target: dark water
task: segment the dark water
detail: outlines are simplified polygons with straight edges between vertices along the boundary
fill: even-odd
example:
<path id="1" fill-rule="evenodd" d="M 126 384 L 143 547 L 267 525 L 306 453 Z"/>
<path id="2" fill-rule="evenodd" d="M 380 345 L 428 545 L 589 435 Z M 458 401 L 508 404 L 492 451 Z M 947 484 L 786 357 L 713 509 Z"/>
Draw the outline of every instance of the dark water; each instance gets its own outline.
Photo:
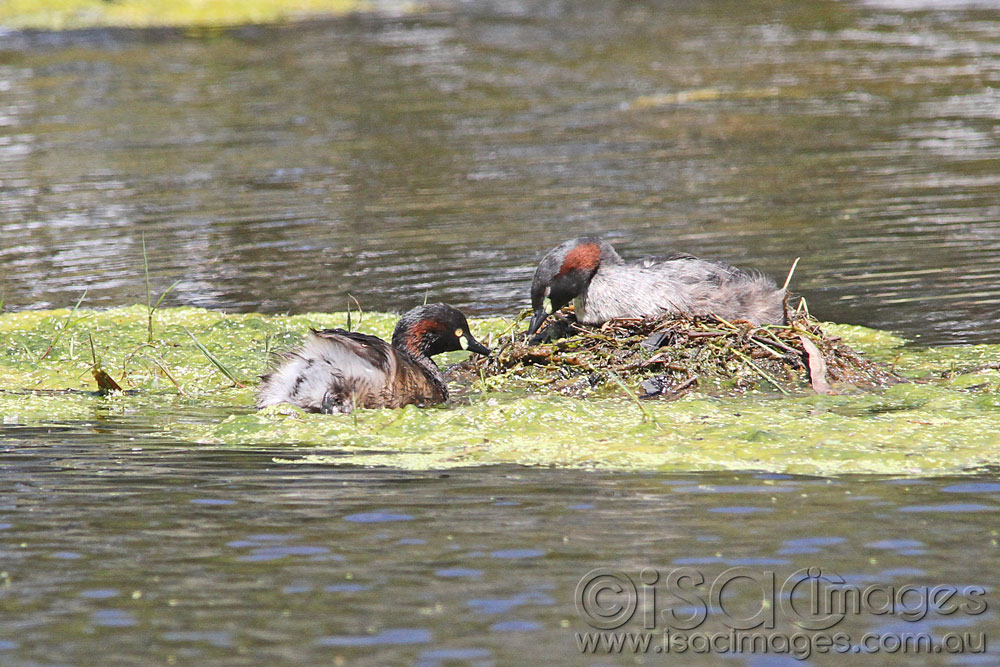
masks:
<path id="1" fill-rule="evenodd" d="M 263 312 L 342 310 L 350 292 L 368 308 L 402 310 L 430 296 L 481 314 L 514 311 L 527 300 L 526 282 L 541 251 L 574 234 L 605 233 L 625 256 L 676 249 L 726 259 L 782 278 L 795 257 L 803 257 L 794 284 L 819 317 L 886 328 L 933 343 L 996 342 L 1000 329 L 1000 8 L 989 3 L 529 2 L 458 4 L 413 17 L 369 16 L 292 27 L 189 33 L 98 31 L 63 35 L 0 33 L 0 292 L 13 309 L 71 306 L 86 287 L 90 306 L 143 301 L 142 235 L 148 246 L 155 292 L 182 279 L 166 303 Z M 591 630 L 574 608 L 576 582 L 596 566 L 620 569 L 638 582 L 642 568 L 694 567 L 710 579 L 733 565 L 775 572 L 780 581 L 801 568 L 820 567 L 858 585 L 984 586 L 989 607 L 983 614 L 932 614 L 913 624 L 892 615 L 857 614 L 837 627 L 848 632 L 986 632 L 988 653 L 924 656 L 923 664 L 998 664 L 998 483 L 996 475 L 924 480 L 778 478 L 758 475 L 647 475 L 513 468 L 418 473 L 276 462 L 312 453 L 306 449 L 246 450 L 158 442 L 147 434 L 141 418 L 116 417 L 39 429 L 5 425 L 0 432 L 0 663 L 38 664 L 174 662 L 431 664 L 608 663 L 634 659 L 600 654 L 582 660 L 574 634 Z M 731 658 L 726 664 L 784 664 L 774 654 Z M 916 658 L 881 653 L 870 664 L 903 664 Z"/>
<path id="2" fill-rule="evenodd" d="M 405 310 L 429 295 L 478 313 L 513 312 L 527 300 L 526 281 L 543 250 L 573 235 L 601 233 L 613 239 L 625 256 L 683 250 L 763 270 L 781 282 L 795 257 L 803 257 L 794 285 L 819 317 L 891 329 L 932 342 L 995 341 L 1000 333 L 1000 8 L 981 3 L 902 11 L 895 4 L 742 2 L 545 2 L 468 4 L 410 18 L 367 17 L 295 27 L 195 34 L 94 32 L 61 36 L 0 34 L 0 276 L 10 308 L 70 307 L 86 287 L 91 306 L 143 300 L 141 234 L 145 234 L 157 290 L 183 279 L 167 303 L 267 312 L 343 310 L 350 292 L 368 309 Z"/>
<path id="3" fill-rule="evenodd" d="M 664 579 L 673 568 L 692 567 L 710 580 L 740 565 L 759 575 L 774 571 L 779 583 L 801 568 L 818 567 L 854 586 L 985 587 L 987 608 L 983 613 L 930 614 L 913 622 L 871 613 L 849 616 L 834 628 L 857 639 L 865 633 L 986 633 L 988 653 L 962 656 L 954 664 L 997 664 L 997 584 L 999 483 L 993 478 L 915 480 L 827 479 L 745 474 L 673 476 L 573 472 L 509 467 L 418 473 L 273 463 L 273 457 L 295 460 L 311 450 L 178 449 L 137 437 L 135 425 L 95 426 L 92 435 L 52 428 L 38 447 L 39 432 L 16 428 L 0 432 L 3 483 L 0 660 L 28 664 L 87 663 L 95 650 L 109 662 L 140 664 L 150 657 L 184 664 L 288 663 L 331 664 L 339 657 L 371 664 L 442 664 L 450 657 L 482 664 L 524 664 L 530 646 L 530 664 L 599 664 L 631 661 L 633 657 L 581 656 L 575 634 L 592 631 L 574 605 L 576 584 L 594 567 L 613 567 L 639 582 L 642 568 L 656 568 Z M 748 617 L 761 605 L 750 587 L 736 587 L 733 610 Z M 919 658 L 883 654 L 870 656 L 870 664 L 905 663 Z M 778 655 L 739 656 L 738 664 L 773 664 Z M 944 656 L 926 655 L 921 664 L 944 664 Z M 643 631 L 639 615 L 623 629 Z"/>

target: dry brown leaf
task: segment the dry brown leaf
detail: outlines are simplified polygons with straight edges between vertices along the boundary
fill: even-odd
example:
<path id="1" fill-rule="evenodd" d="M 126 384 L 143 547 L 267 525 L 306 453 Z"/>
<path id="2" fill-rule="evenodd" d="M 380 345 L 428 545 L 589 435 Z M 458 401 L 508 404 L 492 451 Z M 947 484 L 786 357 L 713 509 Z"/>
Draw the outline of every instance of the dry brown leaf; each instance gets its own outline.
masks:
<path id="1" fill-rule="evenodd" d="M 826 362 L 819 348 L 806 336 L 800 335 L 799 338 L 807 354 L 809 375 L 810 381 L 813 389 L 820 394 L 830 394 L 835 393 L 826 378 Z"/>
<path id="2" fill-rule="evenodd" d="M 111 376 L 102 369 L 98 367 L 95 367 L 92 372 L 101 393 L 107 393 L 111 391 L 123 391 L 117 383 Z"/>

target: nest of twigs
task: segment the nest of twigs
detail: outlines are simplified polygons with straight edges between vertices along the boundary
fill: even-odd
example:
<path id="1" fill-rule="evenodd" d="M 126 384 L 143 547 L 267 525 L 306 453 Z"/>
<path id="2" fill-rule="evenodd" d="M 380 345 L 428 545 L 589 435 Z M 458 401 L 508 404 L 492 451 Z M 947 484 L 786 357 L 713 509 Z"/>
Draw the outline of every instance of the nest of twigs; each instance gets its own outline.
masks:
<path id="1" fill-rule="evenodd" d="M 758 327 L 744 321 L 729 322 L 711 317 L 700 318 L 678 317 L 657 320 L 615 319 L 598 326 L 580 325 L 569 315 L 551 324 L 540 337 L 545 343 L 528 342 L 523 331 L 504 334 L 490 357 L 476 357 L 459 365 L 457 374 L 483 380 L 497 388 L 522 388 L 582 396 L 607 387 L 632 393 L 641 398 L 675 398 L 695 389 L 716 394 L 738 394 L 757 389 L 788 394 L 813 390 L 822 393 L 879 387 L 906 381 L 884 366 L 866 359 L 837 337 L 825 335 L 816 321 L 805 315 L 793 315 L 789 325 Z"/>

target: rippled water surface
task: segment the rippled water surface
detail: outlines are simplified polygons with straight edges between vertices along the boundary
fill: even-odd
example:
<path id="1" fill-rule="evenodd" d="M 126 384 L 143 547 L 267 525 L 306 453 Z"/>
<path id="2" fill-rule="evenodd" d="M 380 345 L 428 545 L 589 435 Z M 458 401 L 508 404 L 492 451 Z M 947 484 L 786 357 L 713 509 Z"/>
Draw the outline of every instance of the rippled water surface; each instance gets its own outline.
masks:
<path id="1" fill-rule="evenodd" d="M 525 305 L 532 266 L 544 250 L 571 235 L 604 233 L 626 257 L 680 249 L 784 276 L 795 257 L 802 257 L 793 285 L 818 317 L 894 330 L 923 343 L 997 343 L 1000 330 L 1000 8 L 994 2 L 872 2 L 538 2 L 441 4 L 422 14 L 376 14 L 294 26 L 230 30 L 0 34 L 0 296 L 7 310 L 69 306 L 87 289 L 86 305 L 100 307 L 144 301 L 143 235 L 155 294 L 180 280 L 165 304 L 272 313 L 344 310 L 350 293 L 367 309 L 402 310 L 428 299 L 449 301 L 475 314 L 512 313 Z M 580 663 L 575 633 L 591 630 L 575 608 L 577 582 L 594 567 L 615 567 L 638 580 L 642 568 L 694 567 L 710 578 L 733 566 L 775 571 L 780 581 L 801 568 L 822 567 L 857 585 L 984 586 L 989 607 L 983 614 L 934 615 L 910 624 L 893 615 L 858 614 L 838 627 L 848 632 L 986 632 L 988 652 L 950 658 L 956 664 L 998 664 L 998 480 L 990 471 L 954 479 L 814 478 L 748 473 L 633 474 L 500 466 L 420 473 L 337 465 L 328 448 L 179 446 L 150 436 L 147 417 L 126 411 L 63 424 L 0 426 L 0 664 L 177 662 L 499 664 L 540 663 Z M 221 422 L 228 411 L 188 409 L 176 418 L 200 424 Z M 882 654 L 870 664 L 910 664 L 913 657 Z M 735 664 L 783 664 L 766 655 L 729 660 Z M 596 656 L 583 663 L 632 662 L 632 656 Z"/>
<path id="2" fill-rule="evenodd" d="M 141 235 L 145 234 L 157 287 L 182 279 L 170 302 L 269 312 L 343 309 L 350 292 L 369 309 L 404 310 L 429 295 L 479 313 L 512 312 L 527 302 L 526 280 L 542 251 L 573 234 L 606 233 L 626 256 L 680 250 L 721 258 L 783 278 L 795 257 L 803 257 L 794 285 L 822 318 L 892 329 L 933 342 L 993 341 L 1000 332 L 1000 129 L 1000 10 L 975 3 L 944 11 L 904 11 L 892 3 L 659 2 L 482 3 L 404 18 L 367 17 L 294 27 L 183 34 L 114 32 L 0 36 L 0 184 L 3 230 L 0 270 L 9 307 L 70 306 L 86 286 L 90 305 L 133 302 L 143 297 Z"/>
<path id="3" fill-rule="evenodd" d="M 280 661 L 332 664 L 338 657 L 375 664 L 442 664 L 449 656 L 491 664 L 524 664 L 524 648 L 531 646 L 531 663 L 581 664 L 576 634 L 593 630 L 575 608 L 576 584 L 593 568 L 611 566 L 638 581 L 641 569 L 694 568 L 709 580 L 738 565 L 757 573 L 774 572 L 779 584 L 801 568 L 819 567 L 855 586 L 986 586 L 988 610 L 981 614 L 932 614 L 912 622 L 874 613 L 851 616 L 835 628 L 858 638 L 865 632 L 996 633 L 997 541 L 1000 484 L 985 477 L 925 480 L 833 479 L 745 474 L 656 475 L 589 473 L 507 467 L 415 473 L 272 463 L 273 457 L 306 457 L 310 449 L 169 449 L 136 434 L 141 425 L 94 425 L 88 437 L 76 431 L 11 429 L 0 432 L 4 489 L 0 518 L 4 584 L 0 592 L 0 654 L 31 664 L 85 663 L 89 651 L 132 664 L 149 656 L 186 663 L 252 656 L 256 664 Z M 987 642 L 988 653 L 967 655 L 959 664 L 995 664 L 1000 654 Z M 896 656 L 882 656 L 873 656 L 872 664 L 888 664 Z M 583 663 L 607 664 L 607 657 L 593 656 Z M 749 617 L 755 606 L 738 608 Z"/>

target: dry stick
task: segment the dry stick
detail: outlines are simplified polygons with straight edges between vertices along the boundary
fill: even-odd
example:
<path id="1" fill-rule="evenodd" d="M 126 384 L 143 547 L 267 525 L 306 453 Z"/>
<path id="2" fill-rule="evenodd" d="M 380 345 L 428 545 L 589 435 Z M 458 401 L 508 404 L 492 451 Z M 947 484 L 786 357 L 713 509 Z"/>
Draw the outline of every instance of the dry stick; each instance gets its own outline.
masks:
<path id="1" fill-rule="evenodd" d="M 97 366 L 97 362 L 95 349 L 91 335 L 88 331 L 88 337 L 92 354 L 92 366 L 88 369 L 91 373 Z M 79 375 L 78 378 L 86 374 L 87 371 L 85 371 Z"/>
<path id="2" fill-rule="evenodd" d="M 783 314 L 785 322 L 789 322 L 788 311 L 788 302 L 789 296 L 788 287 L 792 278 L 798 263 L 801 257 L 797 257 L 794 261 L 790 269 L 785 282 L 782 288 L 783 294 L 782 304 L 783 310 Z"/>
<path id="3" fill-rule="evenodd" d="M 221 372 L 236 385 L 241 388 L 246 388 L 227 367 L 212 354 L 187 328 L 182 326 L 185 331 L 191 338 L 194 342 L 196 346 L 217 369 Z"/>
<path id="4" fill-rule="evenodd" d="M 670 393 L 675 395 L 693 385 L 698 379 L 698 375 L 696 374 L 691 376 L 686 380 L 679 385 L 671 389 L 670 388 Z"/>
<path id="5" fill-rule="evenodd" d="M 772 349 L 765 345 L 754 337 L 752 335 L 748 340 L 767 352 L 775 358 L 780 359 L 784 359 L 784 357 L 776 352 Z"/>
<path id="6" fill-rule="evenodd" d="M 507 348 L 516 344 L 516 338 L 514 331 L 520 321 L 524 319 L 524 310 L 511 322 L 510 326 L 498 335 L 498 341 L 500 341 L 500 345 L 495 353 L 498 359 Z M 506 343 L 502 342 L 502 337 L 509 333 L 511 336 L 510 341 Z"/>
<path id="7" fill-rule="evenodd" d="M 801 258 L 797 257 L 794 261 L 789 271 L 784 284 L 783 283 L 782 291 L 787 291 L 788 287 L 796 269 L 797 265 Z"/>
<path id="8" fill-rule="evenodd" d="M 482 367 L 477 368 L 478 371 L 482 388 L 481 393 L 485 393 L 488 389 L 485 376 Z"/>
<path id="9" fill-rule="evenodd" d="M 86 295 L 88 290 L 85 290 L 68 316 L 65 322 L 61 328 L 57 330 L 56 334 L 46 350 L 41 356 L 38 361 L 45 359 L 64 332 L 66 331 L 71 323 L 73 316 L 77 311 L 79 307 Z"/>
<path id="10" fill-rule="evenodd" d="M 541 386 L 545 386 L 556 382 L 562 379 L 558 377 L 541 379 L 523 376 L 519 379 L 530 384 L 536 384 Z"/>
<path id="11" fill-rule="evenodd" d="M 806 329 L 795 328 L 794 331 L 796 335 L 804 335 L 817 341 L 823 342 L 829 340 L 840 340 L 839 338 L 833 339 L 827 339 L 820 329 L 820 333 L 814 333 Z"/>
<path id="12" fill-rule="evenodd" d="M 772 338 L 775 343 L 776 344 L 787 352 L 797 354 L 798 352 L 791 347 L 784 343 L 772 332 L 768 329 L 761 328 L 760 331 L 763 331 Z"/>
<path id="13" fill-rule="evenodd" d="M 734 324 L 716 315 L 712 315 L 715 319 L 727 326 L 734 331 L 738 333 L 740 331 L 740 327 L 738 327 Z M 725 333 L 727 332 L 722 332 Z"/>
<path id="14" fill-rule="evenodd" d="M 808 305 L 806 301 L 805 297 L 801 297 L 798 305 L 796 309 L 796 315 L 800 314 L 804 311 L 807 317 L 811 316 L 809 312 Z"/>
<path id="15" fill-rule="evenodd" d="M 376 432 L 380 431 L 394 424 L 405 416 L 406 412 L 403 410 L 395 410 L 391 411 L 397 414 L 380 426 L 374 428 L 373 430 Z"/>
<path id="16" fill-rule="evenodd" d="M 686 331 L 683 331 L 684 335 L 690 338 L 702 338 L 724 336 L 728 335 L 728 332 L 710 331 L 699 331 L 690 330 Z"/>

